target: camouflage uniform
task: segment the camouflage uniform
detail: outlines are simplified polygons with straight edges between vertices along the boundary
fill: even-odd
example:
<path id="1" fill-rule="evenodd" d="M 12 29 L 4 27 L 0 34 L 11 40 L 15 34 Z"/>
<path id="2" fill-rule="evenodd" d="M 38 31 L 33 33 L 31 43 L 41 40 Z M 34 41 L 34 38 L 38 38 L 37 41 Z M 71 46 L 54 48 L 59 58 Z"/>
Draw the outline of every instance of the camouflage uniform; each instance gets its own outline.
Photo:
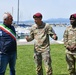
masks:
<path id="1" fill-rule="evenodd" d="M 34 39 L 35 40 L 34 49 L 34 57 L 36 64 L 37 70 L 36 68 L 37 74 L 38 75 L 43 75 L 42 63 L 42 59 L 43 59 L 45 66 L 46 72 L 47 74 L 45 75 L 52 75 L 52 70 L 51 61 L 50 52 L 50 48 L 49 35 L 53 38 L 53 36 L 51 35 L 55 34 L 55 33 L 51 26 L 47 24 L 43 23 L 41 24 L 43 25 L 38 26 L 35 24 L 32 26 L 29 38 L 29 42 L 30 41 Z"/>
<path id="2" fill-rule="evenodd" d="M 72 26 L 71 26 L 67 27 L 67 28 L 64 33 L 64 46 L 66 47 L 74 45 L 76 45 L 76 28 L 72 28 Z M 67 49 L 66 50 L 66 59 L 68 66 L 68 70 L 70 75 L 76 75 L 75 70 L 76 72 L 75 68 L 76 56 L 76 49 L 72 51 L 71 51 Z"/>

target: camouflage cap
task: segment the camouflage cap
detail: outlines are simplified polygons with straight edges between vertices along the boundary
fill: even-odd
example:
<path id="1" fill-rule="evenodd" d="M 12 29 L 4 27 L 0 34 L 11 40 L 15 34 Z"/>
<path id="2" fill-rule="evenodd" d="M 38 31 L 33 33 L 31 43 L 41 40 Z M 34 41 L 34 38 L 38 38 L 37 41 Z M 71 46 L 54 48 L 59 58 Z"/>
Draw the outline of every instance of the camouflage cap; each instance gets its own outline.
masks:
<path id="1" fill-rule="evenodd" d="M 33 15 L 33 18 L 42 18 L 42 14 L 41 13 L 37 13 Z"/>
<path id="2" fill-rule="evenodd" d="M 74 15 L 73 13 L 70 17 L 70 21 L 73 17 L 73 19 L 76 19 L 76 12 Z"/>

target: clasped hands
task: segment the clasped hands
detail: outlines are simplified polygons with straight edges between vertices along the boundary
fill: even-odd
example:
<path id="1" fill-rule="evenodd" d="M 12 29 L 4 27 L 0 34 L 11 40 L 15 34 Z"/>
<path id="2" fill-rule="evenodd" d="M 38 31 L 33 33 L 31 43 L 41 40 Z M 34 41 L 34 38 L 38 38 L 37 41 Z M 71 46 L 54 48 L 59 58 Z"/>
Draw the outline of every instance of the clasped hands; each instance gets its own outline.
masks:
<path id="1" fill-rule="evenodd" d="M 69 51 L 73 51 L 76 50 L 76 45 L 72 45 L 65 48 L 69 50 Z"/>

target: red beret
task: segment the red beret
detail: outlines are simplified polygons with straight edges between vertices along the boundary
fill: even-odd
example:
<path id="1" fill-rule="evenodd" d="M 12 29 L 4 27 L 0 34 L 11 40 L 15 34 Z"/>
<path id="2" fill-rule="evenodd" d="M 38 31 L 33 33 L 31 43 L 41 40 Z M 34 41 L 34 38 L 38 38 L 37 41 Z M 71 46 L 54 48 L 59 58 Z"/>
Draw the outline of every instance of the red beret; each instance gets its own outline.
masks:
<path id="1" fill-rule="evenodd" d="M 75 14 L 73 14 L 70 16 L 70 21 L 71 19 L 71 18 L 76 19 L 76 12 Z"/>
<path id="2" fill-rule="evenodd" d="M 33 15 L 33 18 L 42 18 L 42 14 L 41 13 L 37 13 Z"/>

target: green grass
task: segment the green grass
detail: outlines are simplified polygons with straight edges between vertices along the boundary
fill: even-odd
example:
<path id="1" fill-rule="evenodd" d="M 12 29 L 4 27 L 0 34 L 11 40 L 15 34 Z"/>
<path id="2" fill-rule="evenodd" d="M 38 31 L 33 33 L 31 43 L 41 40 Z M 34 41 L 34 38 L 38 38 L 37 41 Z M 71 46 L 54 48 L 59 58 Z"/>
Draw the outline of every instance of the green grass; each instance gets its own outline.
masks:
<path id="1" fill-rule="evenodd" d="M 33 53 L 34 53 L 33 49 L 34 49 L 33 45 L 24 45 L 22 46 L 18 46 L 18 53 L 17 54 L 18 58 L 17 56 L 16 69 L 16 75 L 36 75 L 35 66 L 34 60 L 33 57 Z M 65 50 L 64 45 L 60 44 L 54 44 L 50 46 L 51 48 L 51 54 L 50 52 L 52 60 L 53 75 L 68 75 L 67 66 L 65 59 Z M 6 74 L 7 75 L 9 75 L 9 67 L 7 67 Z M 44 75 L 46 75 L 45 72 L 45 68 L 44 71 Z M 43 66 L 44 68 L 44 65 Z"/>

